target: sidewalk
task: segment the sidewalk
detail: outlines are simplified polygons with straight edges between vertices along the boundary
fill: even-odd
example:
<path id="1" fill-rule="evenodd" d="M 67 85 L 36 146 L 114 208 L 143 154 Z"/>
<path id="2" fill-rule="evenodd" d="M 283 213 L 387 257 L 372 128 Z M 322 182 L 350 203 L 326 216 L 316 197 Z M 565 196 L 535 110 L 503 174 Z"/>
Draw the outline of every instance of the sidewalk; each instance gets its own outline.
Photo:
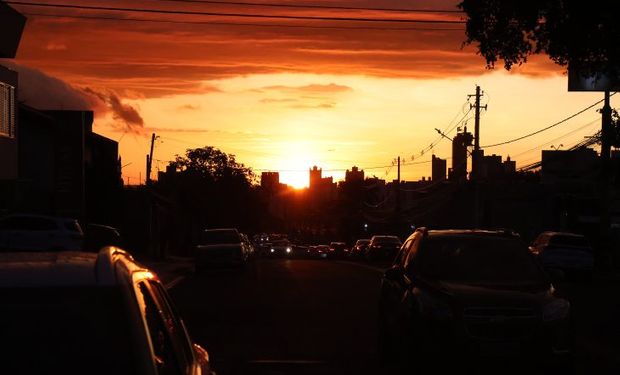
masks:
<path id="1" fill-rule="evenodd" d="M 138 262 L 155 272 L 167 289 L 171 289 L 182 280 L 185 276 L 194 272 L 194 264 L 193 259 L 188 257 L 169 256 L 163 260 L 154 260 L 146 258 L 138 259 Z"/>

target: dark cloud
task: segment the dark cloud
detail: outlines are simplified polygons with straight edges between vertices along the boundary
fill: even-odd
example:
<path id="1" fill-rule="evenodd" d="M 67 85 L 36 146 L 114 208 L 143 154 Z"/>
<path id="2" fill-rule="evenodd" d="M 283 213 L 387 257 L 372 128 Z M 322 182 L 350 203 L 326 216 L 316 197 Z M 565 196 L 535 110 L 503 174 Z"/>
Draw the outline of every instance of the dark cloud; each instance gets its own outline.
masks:
<path id="1" fill-rule="evenodd" d="M 67 83 L 62 80 L 30 67 L 10 61 L 2 61 L 2 65 L 18 72 L 19 85 L 18 94 L 18 100 L 34 108 L 45 110 L 92 110 L 96 112 L 106 108 L 103 102 L 96 96 L 92 95 L 81 89 L 73 86 Z"/>
<path id="2" fill-rule="evenodd" d="M 193 111 L 200 110 L 201 108 L 201 106 L 197 105 L 187 104 L 178 107 L 179 110 Z"/>
<path id="3" fill-rule="evenodd" d="M 142 133 L 144 130 L 144 120 L 136 108 L 128 104 L 123 103 L 121 99 L 113 92 L 99 92 L 86 87 L 85 91 L 97 97 L 105 103 L 106 103 L 109 109 L 112 113 L 114 119 L 121 122 L 123 126 L 123 130 L 134 133 Z"/>

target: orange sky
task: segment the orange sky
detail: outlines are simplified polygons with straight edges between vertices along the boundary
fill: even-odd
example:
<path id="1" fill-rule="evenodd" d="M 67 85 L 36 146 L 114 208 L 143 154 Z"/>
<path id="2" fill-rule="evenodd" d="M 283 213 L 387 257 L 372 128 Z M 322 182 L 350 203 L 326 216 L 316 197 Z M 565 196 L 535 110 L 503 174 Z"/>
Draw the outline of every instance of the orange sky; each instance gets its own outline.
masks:
<path id="1" fill-rule="evenodd" d="M 421 151 L 438 138 L 435 128 L 445 129 L 453 121 L 464 117 L 467 95 L 474 92 L 476 83 L 482 86 L 489 107 L 482 120 L 481 145 L 498 142 L 547 126 L 601 99 L 601 93 L 567 93 L 564 72 L 541 56 L 509 74 L 500 68 L 489 72 L 473 47 L 461 48 L 465 35 L 460 24 L 419 24 L 278 20 L 108 12 L 14 6 L 22 12 L 30 15 L 14 67 L 21 71 L 21 99 L 34 106 L 73 109 L 93 108 L 96 112 L 95 131 L 119 141 L 125 180 L 134 183 L 144 176 L 144 161 L 152 131 L 161 136 L 155 147 L 156 167 L 164 169 L 166 162 L 189 147 L 212 145 L 237 156 L 238 160 L 258 170 L 281 170 L 282 181 L 298 186 L 307 184 L 307 168 L 315 164 L 324 168 L 325 174 L 340 178 L 353 164 L 365 168 L 389 165 L 397 155 L 408 161 L 402 172 L 404 179 L 413 180 L 430 175 L 430 154 L 449 158 L 450 148 L 446 140 L 422 155 Z M 46 2 L 208 12 L 341 17 L 460 20 L 459 14 L 406 14 L 394 12 L 294 9 L 202 4 L 167 1 L 74 1 L 51 0 Z M 511 145 L 489 149 L 485 153 L 510 154 L 520 165 L 537 160 L 543 146 L 571 145 L 597 129 L 599 115 L 593 109 L 552 130 Z M 455 9 L 455 1 L 393 1 L 381 1 L 381 8 Z M 377 1 L 278 1 L 278 3 L 378 7 Z M 157 19 L 175 23 L 127 22 L 97 19 L 42 17 L 32 13 L 84 17 Z M 393 180 L 396 168 L 367 169 L 367 174 Z M 253 25 L 224 25 L 220 23 L 252 23 Z M 464 118 L 473 129 L 471 113 Z M 425 30 L 401 30 L 405 28 L 421 28 Z"/>

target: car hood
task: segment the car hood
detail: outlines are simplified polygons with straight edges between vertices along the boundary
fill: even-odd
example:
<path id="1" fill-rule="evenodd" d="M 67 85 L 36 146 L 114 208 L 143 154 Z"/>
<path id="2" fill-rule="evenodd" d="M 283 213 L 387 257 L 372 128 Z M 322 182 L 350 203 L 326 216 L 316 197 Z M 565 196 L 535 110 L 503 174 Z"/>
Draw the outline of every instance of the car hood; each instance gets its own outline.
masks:
<path id="1" fill-rule="evenodd" d="M 241 244 L 236 243 L 238 244 L 222 244 L 202 245 L 198 245 L 197 247 L 201 249 L 237 249 L 241 248 Z"/>
<path id="2" fill-rule="evenodd" d="M 540 305 L 553 298 L 551 285 L 543 283 L 502 284 L 482 283 L 470 283 L 446 281 L 441 281 L 434 283 L 436 288 L 443 294 L 449 297 L 463 307 L 475 305 L 480 306 L 486 306 L 499 305 L 507 307 L 512 306 L 533 306 Z"/>

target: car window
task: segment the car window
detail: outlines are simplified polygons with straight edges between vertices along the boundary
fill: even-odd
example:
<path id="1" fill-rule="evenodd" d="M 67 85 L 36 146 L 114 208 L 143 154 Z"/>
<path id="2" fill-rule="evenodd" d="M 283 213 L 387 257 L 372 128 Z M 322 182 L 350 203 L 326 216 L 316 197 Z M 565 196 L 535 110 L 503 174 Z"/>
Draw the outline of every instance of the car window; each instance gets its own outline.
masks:
<path id="1" fill-rule="evenodd" d="M 166 327 L 170 323 L 165 320 L 146 283 L 141 281 L 138 285 L 138 292 L 141 303 L 142 313 L 148 328 L 150 340 L 152 348 L 159 374 L 166 375 L 181 374 L 180 368 L 169 332 Z"/>
<path id="2" fill-rule="evenodd" d="M 519 241 L 514 239 L 491 237 L 456 237 L 446 237 L 428 238 L 425 242 L 424 250 L 420 250 L 418 265 L 421 274 L 431 279 L 478 283 L 540 283 L 547 279 L 528 252 L 526 246 Z"/>
<path id="3" fill-rule="evenodd" d="M 407 253 L 410 246 L 413 241 L 413 239 L 409 239 L 402 245 L 396 258 L 395 259 L 394 264 L 399 266 L 404 269 L 404 261 L 406 258 Z"/>
<path id="4" fill-rule="evenodd" d="M 150 286 L 156 301 L 160 307 L 160 311 L 164 317 L 167 328 L 169 331 L 173 346 L 179 360 L 180 367 L 188 371 L 192 364 L 193 360 L 193 351 L 190 340 L 188 336 L 179 314 L 169 298 L 162 285 L 158 282 L 154 281 L 149 281 Z"/>
<path id="5" fill-rule="evenodd" d="M 237 231 L 231 230 L 205 230 L 202 236 L 202 240 L 204 244 L 210 244 L 214 245 L 219 244 L 226 244 L 237 243 L 237 244 L 241 242 L 240 236 Z"/>
<path id="6" fill-rule="evenodd" d="M 589 244 L 586 238 L 581 236 L 563 235 L 556 235 L 550 238 L 549 244 L 555 246 L 583 247 L 589 248 Z"/>
<path id="7" fill-rule="evenodd" d="M 413 272 L 414 261 L 417 255 L 420 245 L 422 237 L 418 235 L 414 237 L 414 238 L 410 245 L 404 261 L 403 269 L 411 276 Z"/>

